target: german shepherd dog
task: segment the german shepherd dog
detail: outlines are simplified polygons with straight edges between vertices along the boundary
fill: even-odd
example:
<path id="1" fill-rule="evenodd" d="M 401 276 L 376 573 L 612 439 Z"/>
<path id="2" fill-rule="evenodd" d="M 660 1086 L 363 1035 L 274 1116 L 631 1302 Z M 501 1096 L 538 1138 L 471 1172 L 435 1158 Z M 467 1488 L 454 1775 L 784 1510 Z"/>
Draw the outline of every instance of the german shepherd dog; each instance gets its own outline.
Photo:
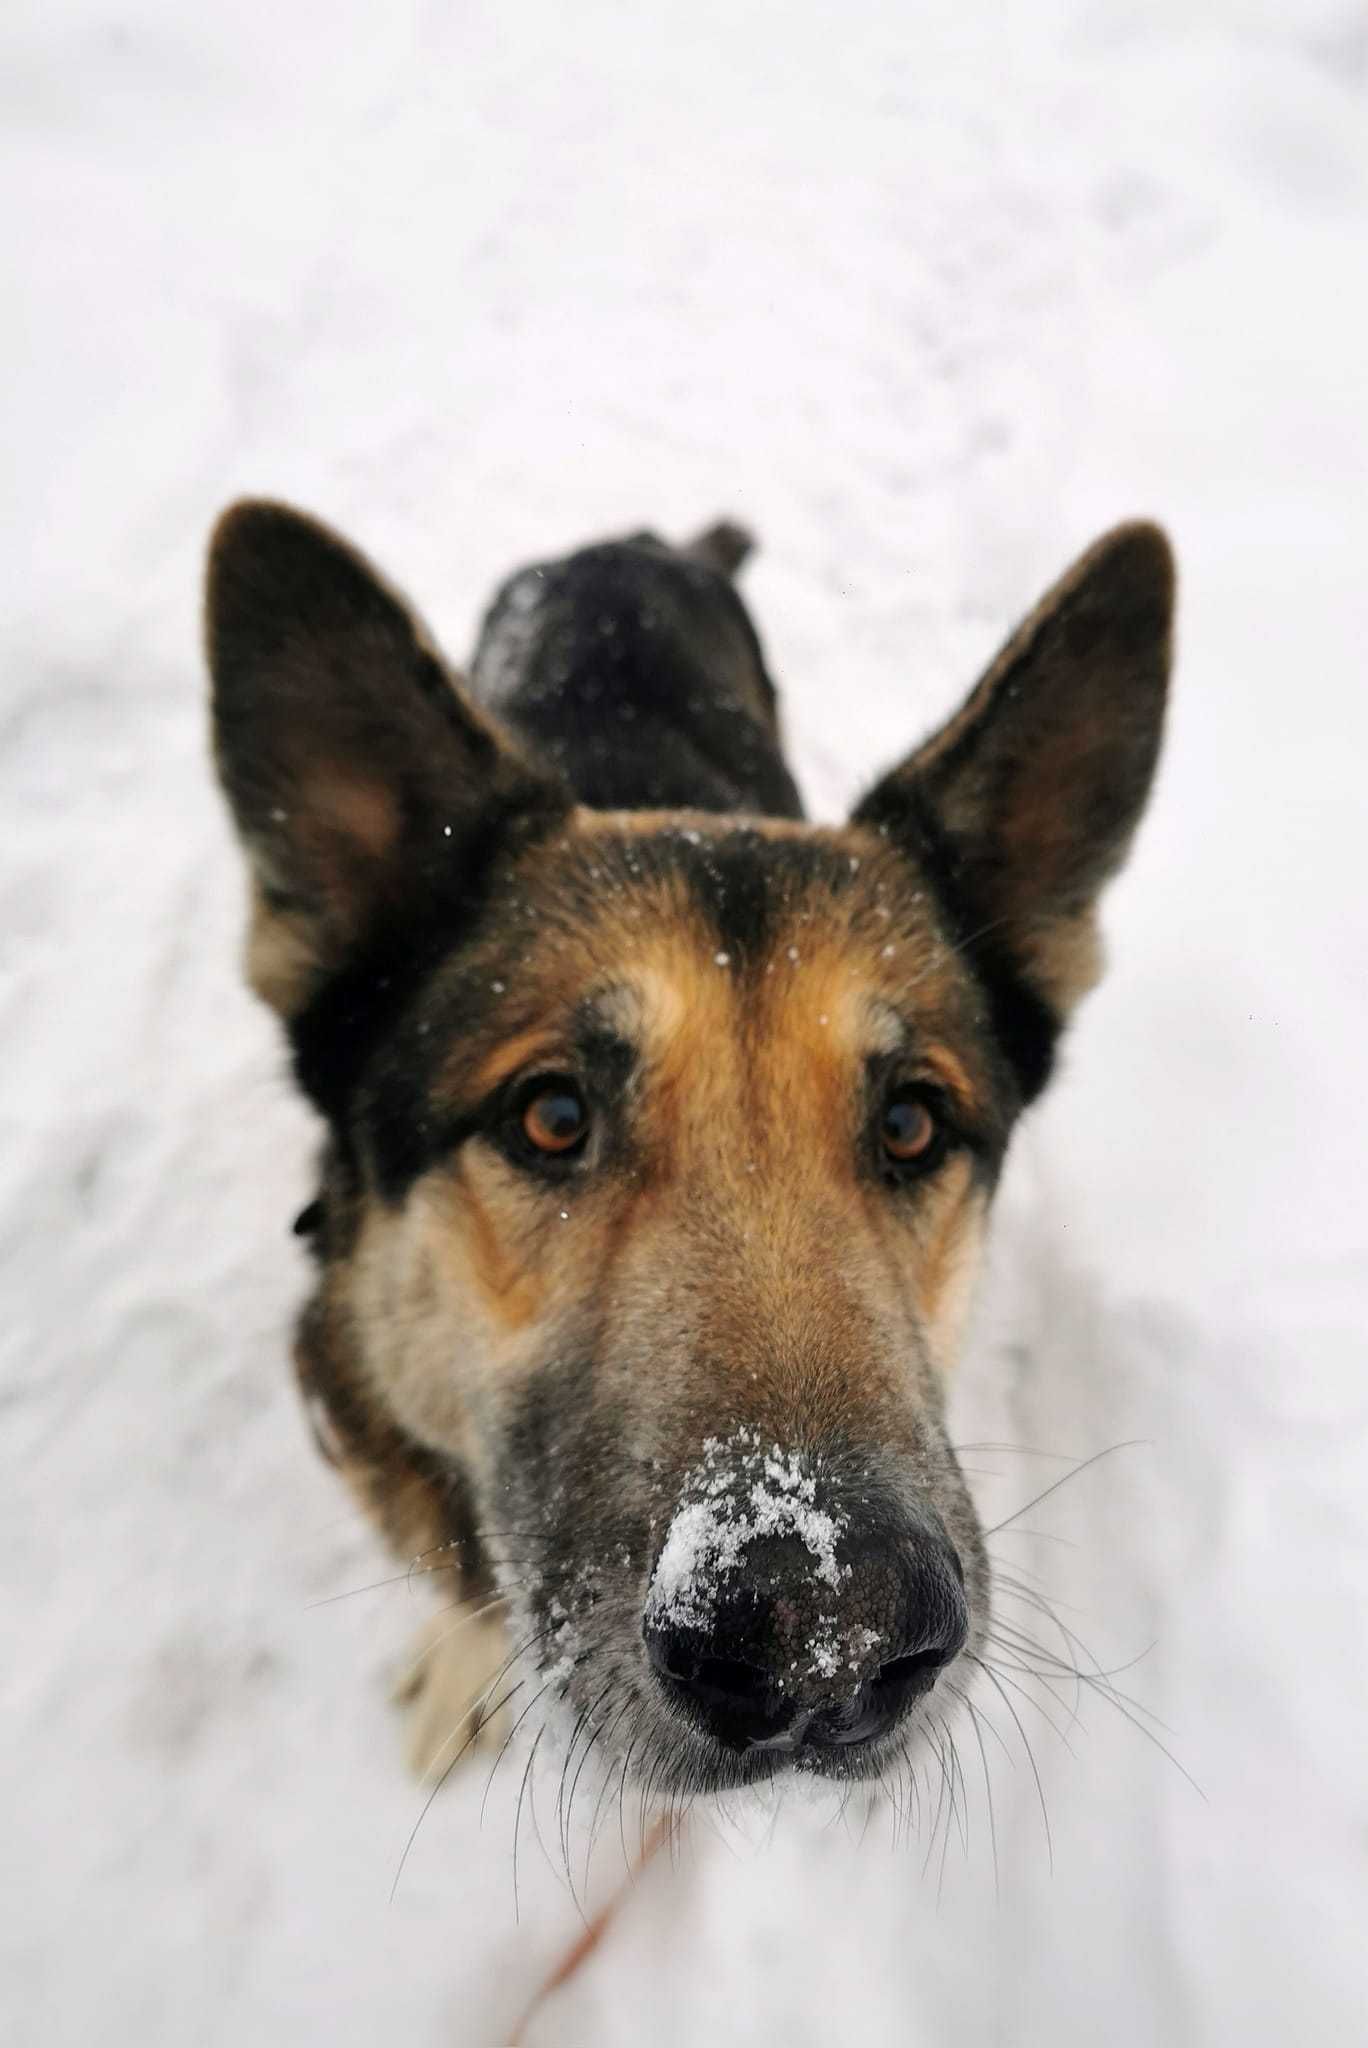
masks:
<path id="1" fill-rule="evenodd" d="M 989 1621 L 990 1567 L 943 1413 L 990 1202 L 1015 1121 L 1046 1085 L 1061 1028 L 1099 970 L 1096 899 L 1125 856 L 1157 764 L 1169 663 L 1174 566 L 1162 532 L 1137 522 L 1100 539 L 1018 629 L 953 718 L 878 780 L 843 827 L 809 825 L 780 747 L 775 690 L 733 579 L 750 543 L 725 524 L 678 548 L 644 532 L 518 572 L 496 594 L 464 681 L 396 590 L 340 537 L 285 506 L 249 501 L 229 509 L 213 536 L 206 601 L 216 760 L 251 872 L 248 978 L 285 1024 L 298 1082 L 326 1124 L 319 1194 L 300 1220 L 318 1268 L 295 1354 L 322 1443 L 399 1555 L 446 1574 L 456 1600 L 414 1671 L 419 1762 L 438 1768 L 506 1711 L 568 1726 L 629 1783 L 683 1798 L 799 1771 L 836 1781 L 895 1779 L 927 1740 L 932 1691 L 981 1654 Z"/>

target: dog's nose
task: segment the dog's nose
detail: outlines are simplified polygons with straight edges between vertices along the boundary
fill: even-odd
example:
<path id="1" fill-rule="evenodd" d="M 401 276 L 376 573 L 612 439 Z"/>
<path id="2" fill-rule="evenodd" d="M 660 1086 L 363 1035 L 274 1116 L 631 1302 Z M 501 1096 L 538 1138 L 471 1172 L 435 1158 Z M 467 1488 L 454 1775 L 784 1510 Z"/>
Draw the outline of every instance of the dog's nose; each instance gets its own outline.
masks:
<path id="1" fill-rule="evenodd" d="M 947 1539 L 920 1534 L 872 1539 L 845 1553 L 833 1587 L 819 1577 L 810 1551 L 797 1538 L 764 1539 L 747 1549 L 742 1568 L 728 1575 L 704 1614 L 697 1600 L 648 1607 L 645 1637 L 648 1658 L 659 1682 L 675 1704 L 726 1747 L 735 1751 L 851 1748 L 881 1737 L 930 1689 L 967 1640 L 968 1615 L 959 1560 Z"/>

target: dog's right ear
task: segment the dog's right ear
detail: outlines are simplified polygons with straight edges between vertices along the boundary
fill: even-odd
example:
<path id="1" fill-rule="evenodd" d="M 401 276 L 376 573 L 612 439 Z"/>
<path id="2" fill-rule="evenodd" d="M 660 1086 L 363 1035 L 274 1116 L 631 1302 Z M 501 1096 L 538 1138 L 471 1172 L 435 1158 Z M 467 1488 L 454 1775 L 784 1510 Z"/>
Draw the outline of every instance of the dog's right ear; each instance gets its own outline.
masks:
<path id="1" fill-rule="evenodd" d="M 282 505 L 246 500 L 224 513 L 211 540 L 206 595 L 206 634 L 217 767 L 253 872 L 253 908 L 247 971 L 255 990 L 287 1018 L 296 1015 L 329 977 L 351 965 L 382 931 L 462 899 L 495 834 L 518 819 L 546 819 L 566 810 L 569 794 L 553 776 L 535 768 L 465 699 L 416 616 L 360 555 L 325 527 Z"/>

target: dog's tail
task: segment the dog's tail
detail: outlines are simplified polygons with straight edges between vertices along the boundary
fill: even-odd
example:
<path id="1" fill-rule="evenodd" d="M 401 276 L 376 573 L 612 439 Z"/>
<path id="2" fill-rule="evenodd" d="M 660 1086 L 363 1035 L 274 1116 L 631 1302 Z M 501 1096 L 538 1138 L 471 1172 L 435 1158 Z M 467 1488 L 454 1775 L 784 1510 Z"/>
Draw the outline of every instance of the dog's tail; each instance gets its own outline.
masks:
<path id="1" fill-rule="evenodd" d="M 738 524 L 727 520 L 720 520 L 702 531 L 682 548 L 685 554 L 728 577 L 734 576 L 752 552 L 756 544 L 752 535 Z"/>

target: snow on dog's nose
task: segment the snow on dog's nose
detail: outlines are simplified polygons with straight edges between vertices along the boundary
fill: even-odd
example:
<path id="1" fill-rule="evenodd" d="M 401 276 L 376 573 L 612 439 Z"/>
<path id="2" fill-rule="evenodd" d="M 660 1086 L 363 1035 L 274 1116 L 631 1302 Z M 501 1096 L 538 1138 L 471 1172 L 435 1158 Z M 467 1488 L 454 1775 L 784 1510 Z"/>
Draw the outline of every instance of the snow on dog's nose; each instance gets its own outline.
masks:
<path id="1" fill-rule="evenodd" d="M 761 1446 L 753 1432 L 742 1431 L 726 1445 L 710 1439 L 701 1465 L 691 1474 L 656 1563 L 645 1608 L 644 1633 L 649 1663 L 664 1694 L 685 1718 L 731 1751 L 851 1748 L 883 1736 L 925 1692 L 965 1643 L 968 1621 L 959 1560 L 932 1516 L 918 1522 L 881 1499 L 876 1510 L 865 1497 L 844 1506 L 819 1499 L 819 1481 L 799 1455 Z"/>

